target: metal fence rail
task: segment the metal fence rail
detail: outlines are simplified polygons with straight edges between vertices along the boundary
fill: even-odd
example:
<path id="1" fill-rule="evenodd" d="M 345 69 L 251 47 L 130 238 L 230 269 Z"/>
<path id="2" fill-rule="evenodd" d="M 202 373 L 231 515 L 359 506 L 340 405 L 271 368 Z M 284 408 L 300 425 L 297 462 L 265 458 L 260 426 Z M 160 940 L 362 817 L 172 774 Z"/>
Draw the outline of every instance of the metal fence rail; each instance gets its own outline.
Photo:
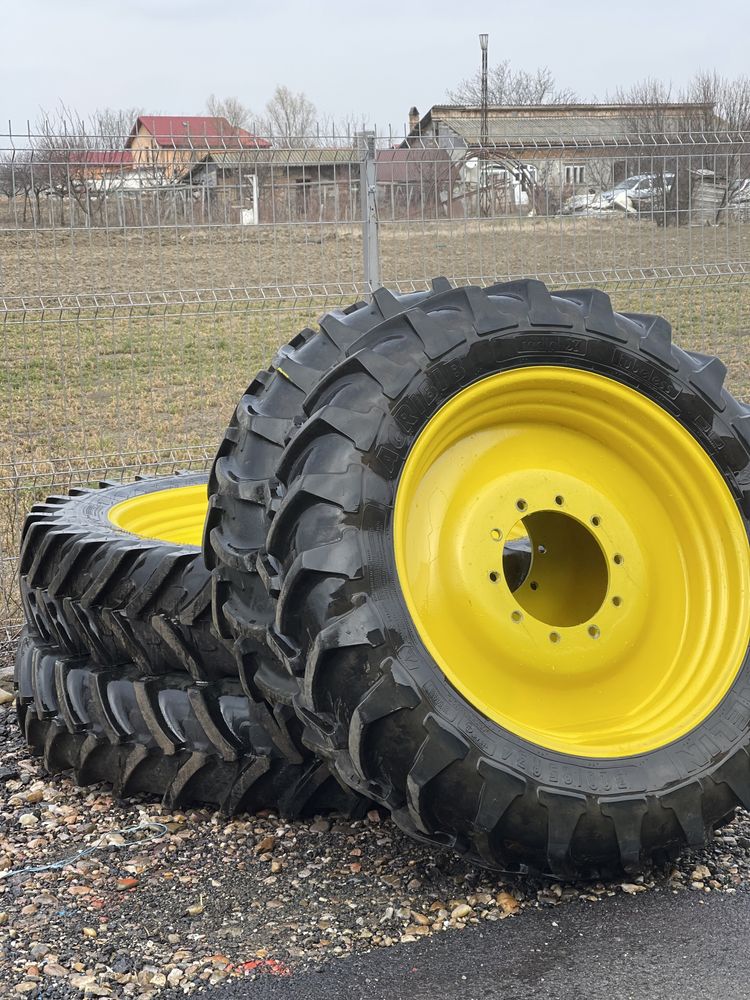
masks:
<path id="1" fill-rule="evenodd" d="M 538 276 L 554 287 L 596 285 L 611 293 L 616 309 L 666 313 L 680 342 L 694 349 L 720 353 L 730 370 L 730 386 L 741 395 L 750 389 L 744 342 L 750 328 L 750 148 L 745 136 L 694 131 L 559 139 L 551 118 L 546 134 L 490 138 L 485 148 L 421 136 L 369 135 L 240 149 L 202 142 L 126 156 L 126 136 L 0 135 L 0 313 L 2 365 L 0 392 L 0 625 L 20 620 L 14 575 L 18 533 L 25 512 L 35 499 L 77 483 L 207 466 L 237 397 L 278 345 L 325 310 L 364 297 L 381 282 L 401 292 L 423 288 L 435 274 L 478 285 L 526 276 Z"/>

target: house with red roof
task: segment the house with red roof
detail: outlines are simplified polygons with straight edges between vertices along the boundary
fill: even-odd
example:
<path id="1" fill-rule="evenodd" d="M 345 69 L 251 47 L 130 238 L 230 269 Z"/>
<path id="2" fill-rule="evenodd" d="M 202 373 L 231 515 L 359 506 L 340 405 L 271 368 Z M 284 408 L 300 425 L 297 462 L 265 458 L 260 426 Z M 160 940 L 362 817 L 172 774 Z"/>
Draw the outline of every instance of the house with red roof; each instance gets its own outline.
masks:
<path id="1" fill-rule="evenodd" d="M 160 171 L 166 180 L 178 180 L 183 173 L 192 169 L 195 165 L 213 154 L 232 153 L 268 148 L 270 144 L 267 140 L 253 135 L 244 129 L 231 125 L 226 118 L 210 116 L 164 116 L 144 115 L 137 119 L 125 144 L 125 151 L 131 154 L 134 167 L 144 167 Z"/>
<path id="2" fill-rule="evenodd" d="M 80 164 L 85 172 L 86 177 L 95 180 L 100 180 L 113 175 L 120 175 L 133 169 L 133 158 L 131 150 L 105 150 L 93 149 L 83 151 L 80 155 Z"/>

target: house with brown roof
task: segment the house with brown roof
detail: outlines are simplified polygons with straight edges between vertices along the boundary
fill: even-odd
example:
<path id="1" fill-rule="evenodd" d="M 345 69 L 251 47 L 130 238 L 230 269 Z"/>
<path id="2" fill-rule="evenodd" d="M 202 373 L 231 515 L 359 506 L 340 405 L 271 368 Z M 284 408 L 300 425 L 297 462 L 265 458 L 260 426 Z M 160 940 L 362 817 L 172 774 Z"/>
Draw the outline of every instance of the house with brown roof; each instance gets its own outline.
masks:
<path id="1" fill-rule="evenodd" d="M 502 211 L 523 205 L 526 212 L 533 208 L 532 188 L 546 200 L 542 207 L 548 211 L 556 199 L 583 190 L 601 190 L 626 177 L 655 170 L 651 161 L 685 154 L 685 143 L 691 134 L 709 132 L 718 125 L 711 103 L 677 102 L 666 104 L 574 104 L 523 106 L 489 105 L 485 124 L 481 106 L 435 105 L 423 116 L 413 107 L 409 114 L 409 129 L 402 148 L 446 151 L 459 167 L 459 184 L 454 186 L 452 200 L 462 202 L 468 212 L 473 198 L 476 203 L 481 185 L 490 187 L 493 210 Z"/>

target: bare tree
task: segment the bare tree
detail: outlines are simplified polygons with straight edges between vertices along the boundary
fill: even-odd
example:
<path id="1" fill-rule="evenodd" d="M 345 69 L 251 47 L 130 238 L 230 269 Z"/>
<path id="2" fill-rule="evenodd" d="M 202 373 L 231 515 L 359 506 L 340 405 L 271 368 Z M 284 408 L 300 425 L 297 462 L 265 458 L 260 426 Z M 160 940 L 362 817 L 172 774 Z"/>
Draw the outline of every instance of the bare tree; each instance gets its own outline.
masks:
<path id="1" fill-rule="evenodd" d="M 53 113 L 43 112 L 37 123 L 30 166 L 32 187 L 35 193 L 38 208 L 40 193 L 59 200 L 61 225 L 65 225 L 65 202 L 77 203 L 90 224 L 92 212 L 101 209 L 101 201 L 91 193 L 87 183 L 87 164 L 86 153 L 99 148 L 100 136 L 94 133 L 79 113 L 61 102 Z"/>
<path id="2" fill-rule="evenodd" d="M 548 67 L 541 67 L 533 71 L 515 70 L 511 67 L 510 60 L 506 59 L 491 67 L 488 73 L 488 102 L 493 105 L 555 105 L 575 102 L 578 96 L 572 89 L 558 86 L 552 73 Z M 456 104 L 478 106 L 481 102 L 481 73 L 476 74 L 460 82 L 457 87 L 447 92 L 448 99 Z"/>
<path id="3" fill-rule="evenodd" d="M 648 174 L 652 179 L 652 194 L 648 208 L 656 224 L 664 226 L 689 224 L 696 171 L 704 167 L 704 155 L 710 153 L 709 147 L 702 145 L 693 149 L 690 137 L 702 132 L 714 116 L 712 105 L 696 103 L 685 93 L 673 94 L 671 85 L 655 78 L 647 78 L 626 88 L 618 88 L 610 99 L 631 108 L 625 113 L 629 131 L 640 139 L 642 145 L 634 147 L 626 164 L 627 174 Z"/>
<path id="4" fill-rule="evenodd" d="M 704 156 L 705 166 L 714 171 L 715 183 L 723 182 L 723 195 L 717 209 L 717 220 L 723 217 L 739 179 L 750 177 L 750 154 L 748 148 L 750 137 L 750 78 L 743 76 L 732 78 L 723 77 L 715 71 L 700 71 L 690 81 L 687 92 L 690 99 L 701 104 L 706 109 L 703 125 L 704 132 L 720 135 L 722 142 L 716 144 L 712 163 Z"/>
<path id="5" fill-rule="evenodd" d="M 106 107 L 101 109 L 97 109 L 89 118 L 89 129 L 90 137 L 96 148 L 110 150 L 122 149 L 126 140 L 138 118 L 145 113 L 143 108 L 135 107 L 120 109 Z"/>
<path id="6" fill-rule="evenodd" d="M 317 110 L 315 106 L 303 92 L 294 92 L 285 86 L 278 85 L 266 106 L 262 132 L 268 133 L 277 145 L 284 145 L 290 147 L 297 145 L 310 146 L 315 142 Z"/>
<path id="7" fill-rule="evenodd" d="M 15 191 L 15 196 L 23 194 L 23 213 L 22 220 L 24 224 L 27 220 L 27 214 L 32 193 L 34 194 L 34 205 L 36 212 L 32 207 L 32 215 L 35 222 L 39 216 L 39 203 L 40 191 L 35 189 L 31 168 L 31 150 L 21 150 L 14 154 L 13 168 Z"/>
<path id="8" fill-rule="evenodd" d="M 3 153 L 0 157 L 0 191 L 10 202 L 16 195 L 15 175 L 13 157 L 13 153 Z"/>
<path id="9" fill-rule="evenodd" d="M 654 134 L 662 132 L 667 128 L 674 128 L 675 117 L 674 110 L 675 103 L 686 100 L 682 95 L 672 95 L 672 85 L 656 78 L 648 77 L 627 87 L 617 87 L 613 95 L 607 95 L 607 101 L 614 103 L 633 107 L 626 115 L 630 127 L 640 132 Z"/>
<path id="10" fill-rule="evenodd" d="M 34 172 L 34 149 L 25 149 L 15 151 L 12 155 L 12 160 L 10 168 L 14 190 L 14 197 L 24 195 L 22 223 L 26 223 L 29 204 L 32 209 L 32 219 L 35 224 L 39 222 L 41 206 L 40 202 L 42 193 L 47 189 L 42 171 Z"/>
<path id="11" fill-rule="evenodd" d="M 211 93 L 206 102 L 206 109 L 209 115 L 216 118 L 223 117 L 235 128 L 249 129 L 254 117 L 250 109 L 234 96 L 219 98 Z"/>
<path id="12" fill-rule="evenodd" d="M 356 136 L 374 127 L 363 114 L 348 113 L 340 116 L 328 115 L 321 116 L 319 120 L 319 133 L 322 141 L 327 145 L 342 147 L 353 146 L 356 142 Z"/>
<path id="13" fill-rule="evenodd" d="M 26 222 L 31 193 L 34 189 L 31 167 L 32 152 L 27 149 L 21 150 L 15 149 L 4 154 L 0 159 L 0 191 L 7 197 L 9 205 L 14 204 L 19 197 L 23 196 L 23 208 L 22 223 Z M 35 199 L 37 206 L 40 192 L 35 192 Z"/>
<path id="14" fill-rule="evenodd" d="M 687 99 L 711 107 L 710 120 L 705 121 L 705 129 L 710 130 L 721 129 L 734 132 L 744 132 L 750 129 L 750 77 L 742 76 L 732 79 L 722 76 L 715 71 L 699 71 L 688 84 Z"/>

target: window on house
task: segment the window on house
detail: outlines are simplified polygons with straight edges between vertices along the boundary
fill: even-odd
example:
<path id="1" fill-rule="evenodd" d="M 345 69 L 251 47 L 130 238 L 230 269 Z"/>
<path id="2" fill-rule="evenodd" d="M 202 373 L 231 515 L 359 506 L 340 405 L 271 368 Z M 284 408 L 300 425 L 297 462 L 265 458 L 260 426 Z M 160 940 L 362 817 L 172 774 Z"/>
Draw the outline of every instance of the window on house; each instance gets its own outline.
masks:
<path id="1" fill-rule="evenodd" d="M 565 167 L 565 183 L 569 185 L 580 185 L 585 183 L 585 165 L 569 165 Z"/>

